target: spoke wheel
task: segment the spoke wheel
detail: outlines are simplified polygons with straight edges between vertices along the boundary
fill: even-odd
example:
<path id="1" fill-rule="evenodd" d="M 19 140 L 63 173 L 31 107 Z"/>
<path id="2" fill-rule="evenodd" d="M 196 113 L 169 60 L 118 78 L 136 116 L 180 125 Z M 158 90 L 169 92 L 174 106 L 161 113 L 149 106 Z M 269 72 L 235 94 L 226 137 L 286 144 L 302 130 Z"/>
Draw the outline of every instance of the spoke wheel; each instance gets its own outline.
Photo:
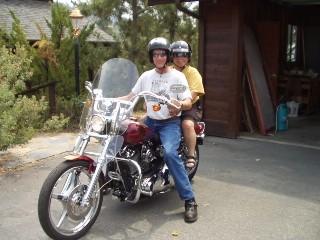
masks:
<path id="1" fill-rule="evenodd" d="M 102 185 L 102 181 L 97 182 L 91 197 L 88 203 L 84 205 L 81 204 L 82 199 L 85 194 L 91 179 L 91 175 L 88 170 L 89 168 L 89 163 L 85 161 L 65 161 L 50 173 L 43 185 L 39 196 L 38 205 L 38 214 L 41 225 L 47 235 L 54 239 L 77 239 L 85 234 L 94 223 L 100 211 L 103 198 L 102 190 L 100 188 Z"/>

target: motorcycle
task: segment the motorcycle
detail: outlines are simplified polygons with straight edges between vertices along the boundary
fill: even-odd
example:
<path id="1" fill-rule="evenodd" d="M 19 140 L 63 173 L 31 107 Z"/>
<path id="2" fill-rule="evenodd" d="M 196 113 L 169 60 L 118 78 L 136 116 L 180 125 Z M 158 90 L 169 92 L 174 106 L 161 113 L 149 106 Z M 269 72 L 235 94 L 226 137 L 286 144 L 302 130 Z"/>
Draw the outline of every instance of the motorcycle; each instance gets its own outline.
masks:
<path id="1" fill-rule="evenodd" d="M 143 92 L 129 101 L 122 100 L 118 97 L 126 95 L 131 90 L 139 76 L 136 66 L 130 61 L 122 58 L 113 58 L 103 64 L 92 83 L 86 82 L 85 87 L 89 91 L 88 100 L 85 102 L 80 122 L 80 133 L 76 140 L 72 154 L 65 157 L 66 159 L 49 174 L 42 186 L 38 201 L 38 215 L 41 226 L 47 235 L 54 239 L 78 239 L 87 233 L 98 217 L 104 196 L 108 193 L 122 201 L 137 203 L 141 197 L 150 197 L 156 194 L 165 192 L 174 186 L 173 180 L 163 159 L 164 151 L 158 136 L 140 121 L 135 118 L 134 114 L 140 98 L 148 96 L 158 100 L 157 109 L 164 105 L 172 105 L 170 100 L 163 96 L 159 96 L 151 92 Z M 203 144 L 205 126 L 204 122 L 198 122 L 195 127 L 197 138 L 197 144 L 195 154 L 196 164 L 191 168 L 186 168 L 189 179 L 193 178 L 197 171 L 199 163 L 199 145 Z M 187 158 L 187 149 L 182 138 L 179 150 L 179 154 L 182 160 L 186 162 Z M 97 147 L 92 152 L 92 144 L 94 140 Z"/>

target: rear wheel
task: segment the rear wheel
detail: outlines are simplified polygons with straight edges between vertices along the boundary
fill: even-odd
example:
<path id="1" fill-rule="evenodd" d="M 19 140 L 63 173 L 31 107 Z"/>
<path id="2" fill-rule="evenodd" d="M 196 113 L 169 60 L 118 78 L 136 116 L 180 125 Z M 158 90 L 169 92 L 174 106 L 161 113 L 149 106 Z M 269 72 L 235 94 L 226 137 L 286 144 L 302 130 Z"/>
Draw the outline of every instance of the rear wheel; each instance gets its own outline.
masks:
<path id="1" fill-rule="evenodd" d="M 50 173 L 43 185 L 39 196 L 38 205 L 38 216 L 42 227 L 48 236 L 54 239 L 77 239 L 86 234 L 86 233 L 94 223 L 98 217 L 103 199 L 102 189 L 101 188 L 103 179 L 100 178 L 94 187 L 94 190 L 88 204 L 84 206 L 81 206 L 82 199 L 85 194 L 91 179 L 91 174 L 89 170 L 90 164 L 86 161 L 65 161 Z"/>

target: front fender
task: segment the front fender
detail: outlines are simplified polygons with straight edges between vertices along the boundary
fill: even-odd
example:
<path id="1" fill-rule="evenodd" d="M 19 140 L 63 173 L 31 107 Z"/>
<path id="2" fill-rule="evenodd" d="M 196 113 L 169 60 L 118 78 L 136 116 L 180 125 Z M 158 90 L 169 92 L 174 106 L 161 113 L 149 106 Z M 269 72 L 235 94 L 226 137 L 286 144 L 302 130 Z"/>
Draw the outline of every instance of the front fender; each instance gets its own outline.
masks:
<path id="1" fill-rule="evenodd" d="M 67 162 L 72 161 L 87 161 L 89 164 L 89 168 L 88 170 L 89 174 L 93 174 L 96 168 L 95 161 L 91 158 L 87 156 L 83 155 L 68 155 L 63 158 L 65 158 Z M 102 186 L 106 184 L 106 178 L 107 174 L 102 171 L 100 173 L 99 180 Z"/>
<path id="2" fill-rule="evenodd" d="M 81 155 L 68 155 L 63 158 L 67 160 L 65 161 L 85 161 L 89 162 L 89 169 L 88 169 L 90 174 L 94 172 L 95 168 L 94 161 L 93 159 L 87 156 L 83 155 L 79 156 Z"/>

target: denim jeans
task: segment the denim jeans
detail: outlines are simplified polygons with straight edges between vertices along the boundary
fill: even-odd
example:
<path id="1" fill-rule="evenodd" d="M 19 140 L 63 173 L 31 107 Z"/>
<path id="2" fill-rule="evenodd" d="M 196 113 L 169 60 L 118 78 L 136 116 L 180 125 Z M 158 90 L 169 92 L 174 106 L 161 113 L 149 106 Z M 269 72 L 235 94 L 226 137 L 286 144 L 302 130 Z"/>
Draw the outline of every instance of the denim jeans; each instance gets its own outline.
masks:
<path id="1" fill-rule="evenodd" d="M 184 165 L 181 159 L 178 154 L 178 149 L 180 144 L 181 138 L 181 122 L 180 118 L 176 118 L 172 120 L 165 121 L 161 120 L 155 120 L 148 117 L 145 122 L 147 126 L 160 135 L 161 142 L 164 147 L 165 151 L 164 155 L 164 159 L 175 182 L 175 187 L 177 190 L 181 199 L 184 200 L 189 200 L 194 198 L 194 194 Z"/>

